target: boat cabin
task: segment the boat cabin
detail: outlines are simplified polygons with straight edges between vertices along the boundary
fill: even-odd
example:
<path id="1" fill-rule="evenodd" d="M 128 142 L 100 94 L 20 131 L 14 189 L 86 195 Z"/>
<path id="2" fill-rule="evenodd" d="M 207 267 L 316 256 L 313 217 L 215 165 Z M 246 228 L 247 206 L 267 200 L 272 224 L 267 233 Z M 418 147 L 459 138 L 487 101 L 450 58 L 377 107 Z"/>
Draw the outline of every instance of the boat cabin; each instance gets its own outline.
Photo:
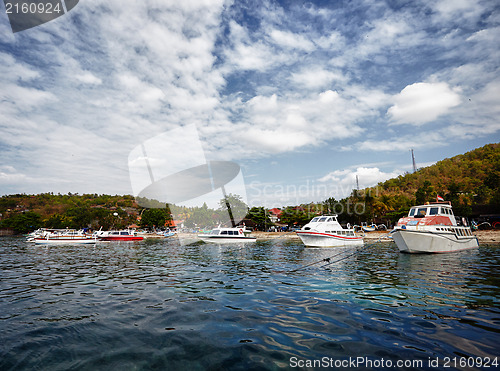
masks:
<path id="1" fill-rule="evenodd" d="M 432 204 L 421 205 L 412 207 L 409 211 L 408 216 L 400 219 L 397 225 L 405 225 L 409 226 L 416 225 L 443 225 L 456 226 L 457 224 L 455 217 L 453 213 L 451 203 L 430 203 Z"/>
<path id="2" fill-rule="evenodd" d="M 337 215 L 332 215 L 334 216 L 323 216 L 315 217 L 308 223 L 320 223 L 324 222 L 326 223 L 331 222 L 337 222 Z"/>
<path id="3" fill-rule="evenodd" d="M 430 204 L 428 205 L 424 205 L 412 207 L 409 212 L 408 217 L 416 217 L 416 218 L 428 216 L 441 215 L 449 216 L 453 217 L 454 216 L 451 205 L 439 204 Z"/>
<path id="4" fill-rule="evenodd" d="M 127 231 L 110 231 L 108 235 L 109 236 L 133 236 L 134 234 L 133 232 Z"/>
<path id="5" fill-rule="evenodd" d="M 208 234 L 208 235 L 217 236 L 219 235 L 224 236 L 232 236 L 245 235 L 245 230 L 242 228 L 237 229 L 235 228 L 216 228 L 211 230 Z"/>

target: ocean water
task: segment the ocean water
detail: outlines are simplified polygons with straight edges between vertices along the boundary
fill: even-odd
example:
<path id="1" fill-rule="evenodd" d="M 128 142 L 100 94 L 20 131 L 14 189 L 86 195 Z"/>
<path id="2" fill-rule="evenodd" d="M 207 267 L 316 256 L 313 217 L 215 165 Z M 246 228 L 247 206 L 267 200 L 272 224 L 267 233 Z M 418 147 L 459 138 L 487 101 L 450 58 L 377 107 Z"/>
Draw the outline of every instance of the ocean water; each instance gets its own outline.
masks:
<path id="1" fill-rule="evenodd" d="M 207 370 L 364 369 L 496 369 L 500 359 L 500 245 L 483 245 L 478 249 L 443 255 L 407 255 L 399 253 L 394 243 L 386 242 L 345 250 L 326 248 L 306 248 L 298 241 L 285 239 L 237 245 L 196 244 L 182 247 L 174 239 L 100 243 L 88 246 L 39 246 L 25 242 L 23 238 L 0 238 L 0 370 Z M 337 262 L 325 266 L 328 257 Z"/>

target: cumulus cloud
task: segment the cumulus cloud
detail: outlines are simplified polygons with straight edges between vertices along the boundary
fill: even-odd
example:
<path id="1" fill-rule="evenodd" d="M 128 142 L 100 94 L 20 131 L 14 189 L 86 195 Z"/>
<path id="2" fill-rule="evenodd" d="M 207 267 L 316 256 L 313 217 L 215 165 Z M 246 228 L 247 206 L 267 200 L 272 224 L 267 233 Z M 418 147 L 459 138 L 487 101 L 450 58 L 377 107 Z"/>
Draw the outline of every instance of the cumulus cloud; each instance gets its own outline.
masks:
<path id="1" fill-rule="evenodd" d="M 416 83 L 405 87 L 394 99 L 394 104 L 386 111 L 394 124 L 413 124 L 420 125 L 435 120 L 440 116 L 448 113 L 450 109 L 460 104 L 461 98 L 457 91 L 450 88 L 446 83 L 440 82 L 436 83 Z"/>
<path id="2" fill-rule="evenodd" d="M 383 172 L 377 167 L 358 167 L 355 169 L 350 169 L 336 170 L 325 175 L 317 180 L 321 182 L 326 182 L 339 184 L 345 186 L 352 186 L 353 189 L 359 182 L 360 188 L 372 187 L 378 183 L 397 176 L 402 173 L 397 171 L 389 172 Z"/>
<path id="3" fill-rule="evenodd" d="M 102 85 L 102 80 L 90 72 L 89 73 L 88 71 L 81 74 L 76 75 L 75 78 L 79 81 L 84 84 L 98 85 Z"/>

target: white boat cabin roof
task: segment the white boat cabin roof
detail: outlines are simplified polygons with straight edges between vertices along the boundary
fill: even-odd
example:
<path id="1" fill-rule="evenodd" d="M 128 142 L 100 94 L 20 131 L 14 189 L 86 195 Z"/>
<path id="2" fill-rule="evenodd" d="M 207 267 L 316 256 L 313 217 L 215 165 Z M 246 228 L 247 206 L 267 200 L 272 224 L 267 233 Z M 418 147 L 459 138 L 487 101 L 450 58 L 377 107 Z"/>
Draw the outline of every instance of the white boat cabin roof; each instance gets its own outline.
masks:
<path id="1" fill-rule="evenodd" d="M 133 235 L 133 232 L 124 230 L 125 231 L 109 231 L 109 235 L 114 235 L 112 236 L 121 235 Z"/>
<path id="2" fill-rule="evenodd" d="M 249 232 L 246 228 L 245 226 L 239 226 L 237 227 L 220 227 L 212 229 L 209 233 L 209 235 L 240 235 L 245 233 L 243 232 Z"/>
<path id="3" fill-rule="evenodd" d="M 337 215 L 326 215 L 322 216 L 315 217 L 308 223 L 312 223 L 333 222 L 337 222 Z"/>
<path id="4" fill-rule="evenodd" d="M 408 217 L 413 217 L 432 216 L 437 215 L 454 216 L 451 204 L 447 203 L 430 203 L 430 204 L 415 206 L 409 210 Z"/>

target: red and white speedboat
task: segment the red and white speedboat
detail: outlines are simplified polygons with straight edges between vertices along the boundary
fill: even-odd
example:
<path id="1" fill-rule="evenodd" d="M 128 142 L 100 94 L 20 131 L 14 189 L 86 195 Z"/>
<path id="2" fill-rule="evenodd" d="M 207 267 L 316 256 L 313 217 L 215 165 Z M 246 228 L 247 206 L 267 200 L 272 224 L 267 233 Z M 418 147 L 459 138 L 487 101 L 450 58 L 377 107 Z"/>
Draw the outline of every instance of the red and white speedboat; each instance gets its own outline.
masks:
<path id="1" fill-rule="evenodd" d="M 131 230 L 122 230 L 118 231 L 100 231 L 96 233 L 96 234 L 99 239 L 99 240 L 106 241 L 137 241 L 142 240 L 145 238 L 142 236 L 137 236 L 135 232 Z"/>
<path id="2" fill-rule="evenodd" d="M 307 224 L 302 228 L 295 232 L 306 246 L 317 247 L 332 247 L 355 246 L 363 244 L 363 237 L 355 234 L 354 229 L 349 228 L 345 229 L 337 222 L 337 215 L 316 216 Z"/>
<path id="3" fill-rule="evenodd" d="M 464 250 L 478 247 L 478 241 L 476 236 L 472 234 L 471 229 L 463 218 L 459 226 L 453 213 L 451 203 L 447 202 L 441 202 L 411 207 L 407 217 L 401 218 L 392 232 L 393 239 L 401 252 L 414 253 L 444 253 Z"/>

